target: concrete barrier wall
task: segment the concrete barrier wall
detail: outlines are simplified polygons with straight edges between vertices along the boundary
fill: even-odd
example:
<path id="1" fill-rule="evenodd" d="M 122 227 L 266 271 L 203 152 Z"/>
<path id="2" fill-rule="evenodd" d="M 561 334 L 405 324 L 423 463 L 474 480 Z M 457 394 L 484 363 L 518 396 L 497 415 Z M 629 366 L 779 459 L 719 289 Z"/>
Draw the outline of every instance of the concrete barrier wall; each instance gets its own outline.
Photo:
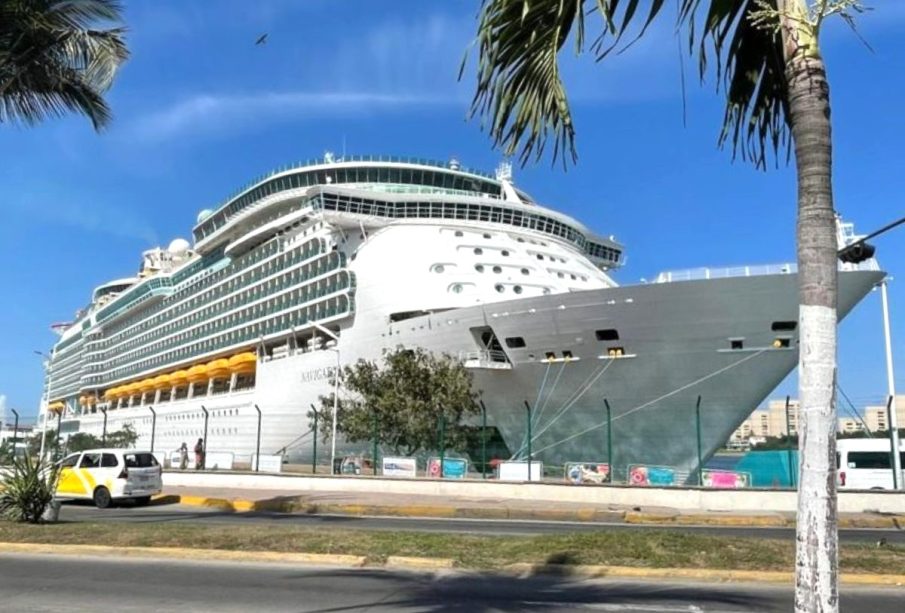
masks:
<path id="1" fill-rule="evenodd" d="M 684 510 L 719 511 L 795 512 L 797 506 L 797 492 L 752 489 L 736 490 L 711 490 L 699 488 L 670 488 L 557 484 L 545 483 L 506 483 L 495 481 L 445 481 L 429 479 L 401 479 L 361 476 L 355 477 L 272 475 L 241 473 L 168 472 L 164 474 L 164 486 L 273 490 L 291 493 L 326 492 L 357 492 L 456 497 L 493 500 L 498 499 L 532 500 L 607 505 L 662 507 Z M 905 492 L 839 492 L 838 511 L 845 513 L 877 512 L 905 514 Z"/>

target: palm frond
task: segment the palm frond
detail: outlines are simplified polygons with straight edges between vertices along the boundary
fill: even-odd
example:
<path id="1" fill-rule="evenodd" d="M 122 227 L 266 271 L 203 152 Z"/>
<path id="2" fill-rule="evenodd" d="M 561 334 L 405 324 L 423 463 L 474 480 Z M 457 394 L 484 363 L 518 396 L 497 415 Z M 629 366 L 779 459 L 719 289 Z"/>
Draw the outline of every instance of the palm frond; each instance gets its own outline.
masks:
<path id="1" fill-rule="evenodd" d="M 479 50 L 476 91 L 470 113 L 488 119 L 491 138 L 509 155 L 519 153 L 522 163 L 542 156 L 547 138 L 554 138 L 553 158 L 566 153 L 576 161 L 575 131 L 566 90 L 559 73 L 558 55 L 573 31 L 578 53 L 583 50 L 586 15 L 599 13 L 602 29 L 589 48 L 600 62 L 616 50 L 623 52 L 644 35 L 665 6 L 665 0 L 555 0 L 485 0 L 479 14 L 477 40 Z M 676 27 L 687 35 L 689 53 L 697 56 L 702 82 L 713 69 L 718 89 L 726 94 L 726 106 L 718 142 L 721 147 L 731 143 L 733 153 L 763 168 L 770 152 L 790 151 L 786 82 L 781 38 L 775 31 L 754 26 L 750 16 L 760 8 L 754 0 L 678 0 Z M 768 0 L 774 8 L 777 0 Z"/>
<path id="2" fill-rule="evenodd" d="M 481 9 L 478 35 L 479 61 L 476 92 L 472 104 L 472 115 L 479 114 L 489 119 L 489 131 L 494 141 L 505 149 L 506 155 L 514 155 L 520 147 L 523 164 L 534 154 L 536 158 L 541 158 L 547 138 L 552 135 L 554 143 L 554 158 L 568 151 L 575 160 L 573 123 L 564 87 L 560 77 L 557 56 L 573 29 L 577 30 L 576 47 L 580 50 L 583 42 L 584 0 L 523 2 L 518 0 L 493 0 L 485 3 Z"/>
<path id="3" fill-rule="evenodd" d="M 101 129 L 110 121 L 111 113 L 102 95 L 111 85 L 118 69 L 129 56 L 125 41 L 125 27 L 97 28 L 98 22 L 120 22 L 121 6 L 118 0 L 0 0 L 0 122 L 12 121 L 32 124 L 73 111 L 86 115 L 97 130 Z"/>

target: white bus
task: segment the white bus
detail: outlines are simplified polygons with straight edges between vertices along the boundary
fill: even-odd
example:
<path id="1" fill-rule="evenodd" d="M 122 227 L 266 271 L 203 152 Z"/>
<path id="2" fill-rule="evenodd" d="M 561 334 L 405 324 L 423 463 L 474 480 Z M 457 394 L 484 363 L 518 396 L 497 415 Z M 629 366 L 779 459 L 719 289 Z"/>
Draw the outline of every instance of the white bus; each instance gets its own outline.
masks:
<path id="1" fill-rule="evenodd" d="M 874 489 L 893 489 L 893 471 L 890 438 L 874 438 L 872 439 L 842 439 L 837 441 L 837 476 L 839 489 L 865 490 Z M 905 441 L 900 441 L 900 451 L 901 465 L 905 467 Z M 901 489 L 905 474 L 904 469 L 899 479 L 899 486 Z"/>

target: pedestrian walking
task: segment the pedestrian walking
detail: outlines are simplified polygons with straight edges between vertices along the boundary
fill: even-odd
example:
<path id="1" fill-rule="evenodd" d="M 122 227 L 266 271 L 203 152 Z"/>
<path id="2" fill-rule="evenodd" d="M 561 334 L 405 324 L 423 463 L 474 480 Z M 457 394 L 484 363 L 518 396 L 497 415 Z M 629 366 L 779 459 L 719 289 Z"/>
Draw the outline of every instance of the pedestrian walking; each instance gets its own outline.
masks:
<path id="1" fill-rule="evenodd" d="M 203 438 L 199 438 L 194 448 L 196 465 L 194 469 L 199 470 L 204 467 L 205 446 Z"/>
<path id="2" fill-rule="evenodd" d="M 186 442 L 182 442 L 181 446 L 178 451 L 179 451 L 179 466 L 180 470 L 186 470 L 188 463 L 188 451 Z"/>

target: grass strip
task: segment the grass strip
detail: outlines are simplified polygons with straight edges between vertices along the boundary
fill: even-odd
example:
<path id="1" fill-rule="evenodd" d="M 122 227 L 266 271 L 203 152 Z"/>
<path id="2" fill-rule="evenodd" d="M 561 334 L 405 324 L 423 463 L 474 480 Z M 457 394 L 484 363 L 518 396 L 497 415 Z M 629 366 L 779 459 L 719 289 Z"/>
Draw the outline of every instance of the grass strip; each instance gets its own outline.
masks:
<path id="1" fill-rule="evenodd" d="M 497 536 L 330 529 L 283 526 L 217 526 L 194 524 L 61 523 L 42 525 L 17 524 L 0 521 L 0 542 L 157 547 L 180 547 L 242 551 L 294 552 L 363 555 L 373 564 L 383 563 L 388 556 L 406 556 L 452 558 L 459 567 L 482 569 L 498 568 L 513 563 L 545 563 L 611 565 L 651 568 L 704 568 L 728 570 L 792 571 L 794 559 L 794 541 L 788 540 L 700 535 L 668 530 L 578 532 L 565 534 L 526 536 Z M 896 545 L 845 544 L 841 548 L 841 570 L 851 573 L 884 573 L 905 571 L 905 547 Z"/>

